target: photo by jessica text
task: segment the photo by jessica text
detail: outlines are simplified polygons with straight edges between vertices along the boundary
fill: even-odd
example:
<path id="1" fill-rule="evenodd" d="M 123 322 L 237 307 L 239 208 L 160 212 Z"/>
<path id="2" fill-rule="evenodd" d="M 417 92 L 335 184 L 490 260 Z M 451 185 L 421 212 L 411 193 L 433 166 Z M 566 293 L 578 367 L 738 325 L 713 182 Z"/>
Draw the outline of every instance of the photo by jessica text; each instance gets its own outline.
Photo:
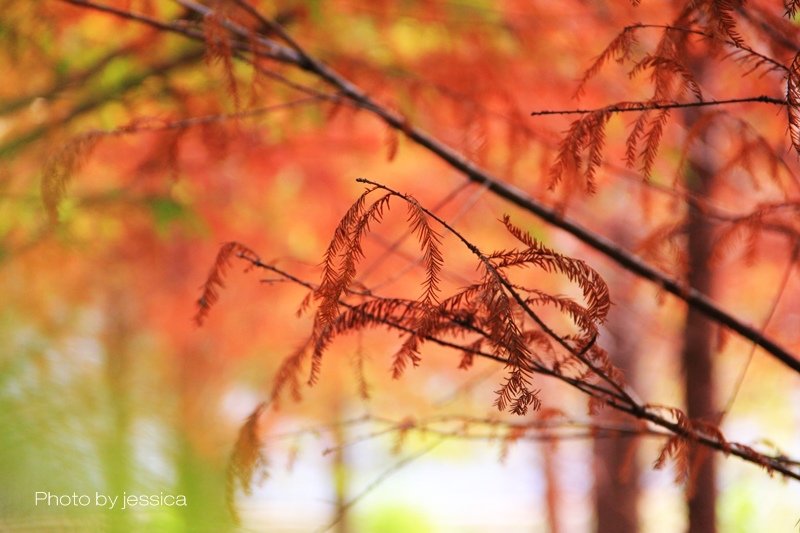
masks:
<path id="1" fill-rule="evenodd" d="M 99 492 L 92 494 L 86 494 L 74 492 L 70 494 L 58 494 L 47 491 L 35 491 L 34 496 L 35 506 L 62 507 L 86 507 L 93 506 L 109 510 L 125 510 L 138 507 L 187 507 L 187 500 L 185 495 L 160 492 L 156 494 L 129 494 L 125 492 L 115 495 L 106 494 Z"/>

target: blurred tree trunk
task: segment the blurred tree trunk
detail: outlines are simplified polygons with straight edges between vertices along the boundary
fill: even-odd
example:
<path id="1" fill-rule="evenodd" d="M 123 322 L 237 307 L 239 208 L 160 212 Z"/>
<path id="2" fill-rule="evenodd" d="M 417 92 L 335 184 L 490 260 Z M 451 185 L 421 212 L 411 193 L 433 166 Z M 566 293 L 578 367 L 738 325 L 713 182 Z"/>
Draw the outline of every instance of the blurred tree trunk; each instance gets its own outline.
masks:
<path id="1" fill-rule="evenodd" d="M 175 530 L 189 533 L 220 533 L 234 530 L 230 514 L 226 504 L 227 457 L 218 457 L 207 439 L 214 434 L 219 421 L 213 414 L 212 402 L 216 399 L 214 388 L 220 372 L 213 362 L 207 346 L 194 340 L 184 346 L 185 354 L 174 356 L 178 372 L 179 402 L 177 419 L 174 423 L 175 439 L 176 489 L 175 494 L 185 496 L 188 505 L 174 508 L 180 515 L 183 528 Z"/>
<path id="2" fill-rule="evenodd" d="M 182 527 L 174 530 L 189 533 L 209 533 L 233 530 L 225 505 L 226 497 L 225 493 L 226 481 L 224 468 L 215 468 L 206 457 L 201 456 L 198 452 L 195 443 L 191 441 L 188 435 L 184 433 L 178 435 L 177 450 L 177 489 L 174 494 L 186 496 L 187 506 L 174 508 L 181 516 Z"/>
<path id="3" fill-rule="evenodd" d="M 349 489 L 349 468 L 345 452 L 346 437 L 345 428 L 341 423 L 345 416 L 344 402 L 341 394 L 337 390 L 332 403 L 332 412 L 331 419 L 334 423 L 333 437 L 335 451 L 333 455 L 332 475 L 335 497 L 335 515 L 338 519 L 335 529 L 336 533 L 349 533 L 348 512 L 347 506 Z"/>
<path id="4" fill-rule="evenodd" d="M 703 314 L 691 306 L 687 312 L 684 329 L 682 359 L 687 415 L 691 418 L 714 424 L 717 415 L 714 398 L 714 387 L 712 361 L 712 325 Z M 688 507 L 688 532 L 693 533 L 716 533 L 715 513 L 717 494 L 714 457 L 698 447 L 692 451 L 690 472 L 686 496 Z M 708 264 L 713 243 L 711 225 L 697 208 L 689 204 L 686 225 L 688 241 L 687 247 L 688 285 L 702 294 L 710 295 L 712 287 L 712 275 Z M 701 198 L 706 198 L 712 193 L 712 182 L 716 166 L 707 128 L 694 141 L 689 148 L 688 164 L 684 181 L 690 193 Z M 705 71 L 705 56 L 696 53 L 690 60 L 693 74 L 698 81 L 702 83 Z M 703 115 L 695 109 L 687 109 L 684 113 L 684 120 L 687 130 L 691 129 Z"/>
<path id="5" fill-rule="evenodd" d="M 682 357 L 687 413 L 690 418 L 713 423 L 716 416 L 712 361 L 712 326 L 702 314 L 691 308 L 687 312 L 684 334 L 684 343 Z M 700 448 L 692 454 L 690 478 L 687 489 L 687 499 L 689 510 L 689 533 L 712 533 L 716 532 L 715 519 L 716 487 L 714 459 Z M 711 288 L 711 274 L 707 265 L 711 243 L 711 229 L 701 214 L 693 206 L 689 211 L 687 227 L 688 235 L 688 279 L 690 286 L 701 293 L 708 294 Z M 690 191 L 703 197 L 710 189 L 712 173 L 698 160 L 693 157 L 690 161 Z"/>
<path id="6" fill-rule="evenodd" d="M 558 459 L 558 441 L 554 440 L 542 442 L 542 448 L 546 487 L 546 505 L 548 529 L 550 533 L 560 533 L 562 530 L 559 509 L 561 497 L 561 486 L 558 469 L 556 463 Z"/>
<path id="7" fill-rule="evenodd" d="M 121 290 L 115 288 L 108 297 L 105 310 L 107 320 L 104 335 L 105 361 L 105 371 L 110 403 L 110 421 L 103 447 L 102 458 L 107 494 L 121 498 L 124 492 L 132 490 L 132 467 L 133 453 L 131 441 L 132 409 L 130 377 L 130 357 L 129 344 L 132 328 L 131 311 Z M 124 511 L 119 506 L 109 513 L 109 531 L 122 533 L 132 530 L 128 512 Z"/>
<path id="8" fill-rule="evenodd" d="M 595 482 L 594 501 L 597 533 L 638 533 L 639 469 L 636 459 L 638 441 L 624 436 L 596 437 L 593 445 Z M 607 279 L 614 299 L 617 303 L 609 317 L 607 332 L 610 339 L 609 354 L 614 365 L 624 372 L 629 385 L 636 389 L 636 358 L 638 350 L 638 337 L 631 329 L 630 324 L 635 323 L 634 312 L 631 308 L 636 306 L 634 296 L 629 290 L 632 281 L 629 275 L 623 273 Z M 619 423 L 630 422 L 630 418 L 610 409 L 606 409 L 597 416 L 597 423 Z M 611 238 L 626 245 L 632 238 L 620 227 L 616 227 Z"/>

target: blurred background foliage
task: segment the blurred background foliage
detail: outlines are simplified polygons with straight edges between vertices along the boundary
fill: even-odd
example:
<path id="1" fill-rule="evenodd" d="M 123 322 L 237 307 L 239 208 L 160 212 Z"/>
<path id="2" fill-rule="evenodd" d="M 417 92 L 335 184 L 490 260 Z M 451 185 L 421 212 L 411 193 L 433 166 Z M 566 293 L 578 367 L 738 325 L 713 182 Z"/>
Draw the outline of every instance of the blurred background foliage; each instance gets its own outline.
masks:
<path id="1" fill-rule="evenodd" d="M 649 403 L 682 405 L 678 352 L 685 305 L 626 273 L 590 249 L 473 185 L 403 137 L 396 138 L 365 112 L 306 99 L 240 61 L 233 66 L 234 91 L 222 62 L 205 59 L 204 45 L 98 12 L 51 0 L 1 1 L 0 6 L 0 260 L 0 529 L 11 531 L 222 531 L 235 529 L 226 502 L 226 469 L 238 428 L 269 391 L 279 364 L 309 335 L 311 319 L 294 315 L 306 291 L 236 267 L 203 329 L 191 323 L 201 286 L 221 242 L 236 240 L 308 281 L 317 282 L 319 262 L 338 219 L 362 190 L 355 177 L 368 177 L 413 194 L 487 251 L 512 245 L 497 219 L 506 213 L 548 246 L 591 263 L 610 282 L 615 305 L 603 343 L 609 350 L 635 338 L 634 355 L 625 372 Z M 675 16 L 670 2 L 543 2 L 459 0 L 299 1 L 254 2 L 269 16 L 276 17 L 303 46 L 387 105 L 512 184 L 645 257 L 675 277 L 683 275 L 682 237 L 663 236 L 678 224 L 686 207 L 681 185 L 673 181 L 687 131 L 679 123 L 668 126 L 650 181 L 620 163 L 630 120 L 614 116 L 608 125 L 608 162 L 598 174 L 598 193 L 591 197 L 566 186 L 550 190 L 547 171 L 570 117 L 527 117 L 532 110 L 586 107 L 648 97 L 650 82 L 611 62 L 578 102 L 570 97 L 585 69 L 622 28 L 639 20 L 662 24 Z M 338 531 L 399 532 L 590 530 L 597 521 L 592 495 L 598 468 L 589 438 L 550 444 L 504 438 L 510 417 L 491 408 L 502 368 L 481 360 L 468 372 L 457 370 L 460 355 L 429 347 L 421 366 L 394 382 L 388 372 L 396 334 L 368 331 L 339 340 L 324 361 L 321 381 L 297 404 L 287 398 L 261 421 L 270 467 L 263 488 L 236 499 L 244 531 L 311 531 L 330 523 L 345 509 Z M 766 331 L 796 353 L 800 343 L 800 288 L 795 267 L 785 285 L 777 282 L 795 258 L 782 235 L 765 234 L 748 250 L 736 239 L 715 262 L 715 298 L 736 316 L 762 325 L 776 306 Z M 770 359 L 755 356 L 723 428 L 731 439 L 797 454 L 800 449 L 800 380 Z M 800 516 L 798 487 L 737 461 L 720 459 L 718 519 L 723 531 L 789 531 Z M 768 202 L 797 202 L 797 158 L 788 154 L 785 117 L 771 108 L 742 106 L 741 112 L 786 165 L 769 177 L 765 158 L 734 171 L 714 190 L 714 205 L 739 214 Z M 384 294 L 418 294 L 423 276 L 413 238 L 391 247 L 405 232 L 405 213 L 397 207 L 368 243 L 360 283 Z M 672 472 L 650 470 L 662 442 L 645 440 L 634 457 L 641 531 L 676 531 L 687 523 Z M 57 494 L 183 494 L 189 504 L 109 512 L 95 507 L 34 505 L 37 490 Z M 783 82 L 774 72 L 741 80 L 742 67 L 720 56 L 702 88 L 711 96 L 782 94 Z M 469 440 L 412 432 L 401 442 L 396 429 L 402 420 L 476 416 L 497 426 L 494 438 Z M 719 401 L 728 401 L 751 347 L 741 339 L 720 335 L 715 357 Z M 586 401 L 578 393 L 540 378 L 545 410 L 559 409 L 569 419 L 586 420 Z M 461 287 L 475 278 L 474 262 L 457 241 L 445 239 L 446 287 Z M 104 3 L 164 20 L 192 19 L 183 6 L 167 0 L 108 0 Z M 60 173 L 67 188 L 53 224 L 42 201 L 41 184 L 49 173 Z M 714 149 L 723 161 L 739 150 L 733 127 L 720 132 Z M 540 276 L 536 286 L 554 293 L 575 292 L 563 278 Z M 314 85 L 317 81 L 282 64 L 264 65 L 292 81 Z M 195 126 L 159 129 L 160 125 L 195 117 L 215 117 Z M 363 397 L 354 367 L 363 364 L 370 396 Z M 653 45 L 657 33 L 641 33 L 642 48 Z M 232 113 L 270 106 L 276 108 L 235 118 Z M 770 50 L 787 65 L 793 52 Z M 779 13 L 782 6 L 752 3 Z"/>

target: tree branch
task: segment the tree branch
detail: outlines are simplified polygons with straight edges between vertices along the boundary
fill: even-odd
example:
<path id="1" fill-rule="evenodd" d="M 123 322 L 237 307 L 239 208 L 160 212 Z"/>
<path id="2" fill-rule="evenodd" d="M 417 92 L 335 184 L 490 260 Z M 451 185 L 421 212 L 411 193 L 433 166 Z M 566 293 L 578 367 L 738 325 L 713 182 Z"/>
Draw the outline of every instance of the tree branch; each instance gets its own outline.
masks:
<path id="1" fill-rule="evenodd" d="M 305 52 L 302 57 L 294 50 L 262 37 L 258 40 L 267 50 L 251 50 L 247 43 L 250 36 L 246 30 L 226 20 L 225 27 L 242 39 L 242 43 L 231 43 L 234 48 L 292 64 L 317 76 L 336 89 L 355 105 L 374 114 L 389 126 L 403 133 L 411 140 L 429 151 L 458 171 L 471 181 L 482 184 L 495 195 L 535 215 L 547 223 L 569 233 L 587 245 L 611 259 L 623 268 L 658 285 L 715 321 L 756 344 L 787 367 L 800 374 L 800 361 L 784 348 L 752 326 L 730 315 L 701 293 L 660 272 L 652 266 L 603 237 L 562 216 L 560 212 L 534 199 L 515 187 L 504 182 L 468 160 L 463 155 L 421 129 L 409 124 L 403 116 L 380 105 L 355 85 Z M 103 11 L 169 31 L 183 34 L 196 40 L 204 40 L 201 33 L 83 0 L 61 0 L 75 5 Z M 211 9 L 187 0 L 177 0 L 181 5 L 205 16 Z"/>
<path id="2" fill-rule="evenodd" d="M 546 110 L 534 111 L 530 113 L 531 116 L 564 115 L 586 114 L 600 112 L 620 113 L 629 112 L 639 112 L 651 110 L 656 110 L 726 105 L 741 103 L 765 103 L 784 106 L 787 105 L 787 100 L 761 95 L 758 96 L 719 100 L 688 102 L 632 102 L 620 103 L 598 108 L 555 110 Z"/>
<path id="3" fill-rule="evenodd" d="M 673 421 L 659 413 L 665 408 L 643 404 L 632 399 L 628 394 L 622 395 L 615 391 L 564 374 L 535 361 L 528 360 L 529 370 L 538 374 L 552 377 L 569 385 L 592 397 L 602 399 L 609 407 L 660 427 L 691 442 L 698 443 L 728 455 L 734 455 L 745 461 L 800 481 L 800 463 L 782 454 L 768 455 L 761 453 L 746 445 L 727 441 L 707 434 L 700 429 L 686 426 Z M 313 284 L 297 277 L 273 265 L 264 263 L 256 258 L 241 254 L 237 256 L 258 268 L 264 269 L 311 290 L 317 288 Z M 509 361 L 491 353 L 478 350 L 434 336 L 426 335 L 425 340 L 460 352 L 468 351 L 478 356 L 508 365 Z M 363 313 L 376 321 L 398 331 L 415 335 L 415 330 L 403 324 L 385 318 Z M 339 304 L 352 310 L 357 306 L 341 300 Z"/>

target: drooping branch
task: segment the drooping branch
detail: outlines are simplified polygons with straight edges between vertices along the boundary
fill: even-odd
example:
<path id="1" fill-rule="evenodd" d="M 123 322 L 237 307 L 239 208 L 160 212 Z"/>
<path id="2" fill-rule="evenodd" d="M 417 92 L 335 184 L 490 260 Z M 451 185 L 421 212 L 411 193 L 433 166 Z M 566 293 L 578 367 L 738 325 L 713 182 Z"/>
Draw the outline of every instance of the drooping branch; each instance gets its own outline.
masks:
<path id="1" fill-rule="evenodd" d="M 673 436 L 669 441 L 674 443 L 670 449 L 674 451 L 676 445 L 674 439 L 684 439 L 688 442 L 699 444 L 728 455 L 733 455 L 745 461 L 790 478 L 800 480 L 800 463 L 780 453 L 773 455 L 764 454 L 747 445 L 726 440 L 718 429 L 688 420 L 680 410 L 663 406 L 643 404 L 626 392 L 621 392 L 615 387 L 611 388 L 566 374 L 558 366 L 550 367 L 535 359 L 528 359 L 524 362 L 530 372 L 554 378 L 601 402 L 605 405 L 643 421 L 649 422 L 667 431 Z M 370 313 L 365 306 L 353 304 L 342 299 L 339 304 L 350 312 L 361 316 L 376 325 L 381 325 L 405 334 L 413 335 L 417 332 L 401 320 Z M 473 346 L 460 344 L 436 335 L 426 335 L 424 340 L 455 350 L 459 353 L 470 352 L 476 356 L 509 365 L 512 361 Z M 253 255 L 246 253 L 237 256 L 252 266 L 272 273 L 308 289 L 315 290 L 316 286 L 272 264 L 264 263 Z M 489 334 L 472 325 L 466 325 L 454 317 L 453 322 L 470 333 Z M 595 367 L 593 371 L 603 375 L 603 370 Z M 380 298 L 364 293 L 376 300 Z"/>
<path id="2" fill-rule="evenodd" d="M 737 42 L 731 39 L 723 38 L 695 28 L 691 28 L 669 24 L 638 24 L 626 27 L 625 30 L 640 28 L 648 28 L 679 32 L 692 35 L 696 35 L 704 38 L 730 47 L 750 57 L 759 64 L 767 64 L 771 70 L 788 71 L 787 67 L 775 59 L 763 53 L 757 51 L 741 42 Z"/>
<path id="3" fill-rule="evenodd" d="M 594 331 L 589 338 L 584 340 L 583 344 L 576 347 L 571 344 L 563 337 L 554 332 L 537 314 L 506 277 L 502 275 L 496 265 L 462 234 L 441 218 L 425 208 L 421 207 L 424 212 L 462 242 L 480 261 L 487 271 L 512 297 L 530 319 L 549 337 L 584 364 L 596 375 L 611 386 L 620 396 L 624 400 L 633 404 L 634 400 L 620 384 L 586 357 L 596 340 L 597 335 Z M 414 201 L 406 195 L 387 186 L 367 179 L 359 178 L 358 181 L 389 192 L 400 197 L 409 202 Z M 605 300 L 602 305 L 607 313 L 609 302 L 607 288 L 602 280 L 597 280 L 603 287 L 602 294 L 599 298 Z M 522 240 L 531 245 L 531 241 L 514 232 L 515 228 L 506 220 L 506 226 Z M 597 319 L 600 323 L 605 317 L 605 312 Z"/>
<path id="4" fill-rule="evenodd" d="M 347 310 L 336 312 L 327 327 L 337 333 L 377 326 L 383 326 L 411 337 L 419 337 L 444 347 L 503 363 L 508 367 L 515 367 L 528 372 L 552 377 L 584 393 L 593 400 L 644 421 L 650 422 L 672 434 L 659 457 L 658 464 L 662 464 L 668 456 L 678 457 L 687 450 L 686 444 L 700 444 L 761 466 L 770 472 L 776 472 L 800 480 L 797 463 L 781 454 L 772 456 L 761 453 L 749 446 L 728 441 L 716 426 L 689 419 L 680 409 L 642 403 L 622 386 L 610 367 L 598 365 L 587 356 L 594 343 L 595 336 L 583 345 L 575 346 L 549 329 L 527 305 L 527 301 L 521 298 L 516 288 L 507 281 L 491 258 L 500 256 L 484 254 L 464 236 L 443 220 L 425 210 L 425 215 L 430 217 L 463 242 L 465 246 L 477 256 L 489 274 L 497 279 L 529 317 L 539 324 L 542 330 L 601 380 L 600 385 L 586 378 L 589 374 L 569 375 L 558 361 L 548 364 L 538 357 L 520 357 L 513 351 L 485 351 L 476 343 L 464 345 L 450 340 L 442 335 L 478 334 L 491 344 L 505 334 L 494 330 L 491 319 L 476 321 L 465 320 L 457 313 L 458 307 L 444 307 L 439 318 L 451 326 L 427 330 L 421 333 L 417 329 L 413 309 L 420 301 L 378 297 L 370 292 L 346 287 L 337 294 L 337 305 Z M 236 256 L 254 267 L 266 270 L 315 292 L 320 289 L 273 265 L 263 263 L 256 254 L 244 248 Z M 377 189 L 381 189 L 408 202 L 415 202 L 412 198 L 378 183 L 361 180 L 372 185 L 366 194 Z M 355 305 L 346 300 L 346 295 L 357 293 L 366 301 Z M 530 237 L 520 234 L 519 238 L 532 249 L 536 243 Z M 493 282 L 485 276 L 478 288 L 490 286 Z M 357 212 L 366 211 L 362 196 L 357 204 L 362 206 Z M 459 300 L 469 308 L 468 299 Z M 296 373 L 300 367 L 296 364 L 292 372 Z M 333 339 L 333 334 L 325 333 L 328 339 Z M 569 269 L 565 264 L 558 270 Z M 201 302 L 200 309 L 207 309 Z"/>
<path id="5" fill-rule="evenodd" d="M 564 374 L 558 369 L 553 369 L 531 358 L 527 362 L 529 371 L 556 378 L 585 393 L 590 396 L 604 399 L 615 399 L 621 402 L 627 401 L 625 396 L 614 390 Z M 416 333 L 415 329 L 399 320 L 374 313 L 370 310 L 368 305 L 356 305 L 341 299 L 338 304 L 347 309 L 355 317 L 359 317 L 365 322 L 377 325 L 381 325 L 400 332 L 411 335 Z M 455 350 L 461 353 L 468 352 L 476 356 L 494 361 L 509 366 L 510 361 L 493 353 L 472 346 L 460 344 L 435 335 L 424 335 L 424 340 L 428 341 L 443 347 Z M 272 264 L 267 264 L 245 255 L 238 255 L 240 259 L 247 261 L 255 267 L 268 271 L 312 291 L 316 290 L 317 286 L 294 275 Z M 456 315 L 450 319 L 454 326 L 462 328 L 468 333 L 477 334 L 485 338 L 489 338 L 489 333 L 472 324 L 463 323 Z M 342 314 L 336 321 L 346 321 L 350 316 Z M 370 296 L 367 292 L 361 296 Z M 354 294 L 358 292 L 351 289 Z"/>

